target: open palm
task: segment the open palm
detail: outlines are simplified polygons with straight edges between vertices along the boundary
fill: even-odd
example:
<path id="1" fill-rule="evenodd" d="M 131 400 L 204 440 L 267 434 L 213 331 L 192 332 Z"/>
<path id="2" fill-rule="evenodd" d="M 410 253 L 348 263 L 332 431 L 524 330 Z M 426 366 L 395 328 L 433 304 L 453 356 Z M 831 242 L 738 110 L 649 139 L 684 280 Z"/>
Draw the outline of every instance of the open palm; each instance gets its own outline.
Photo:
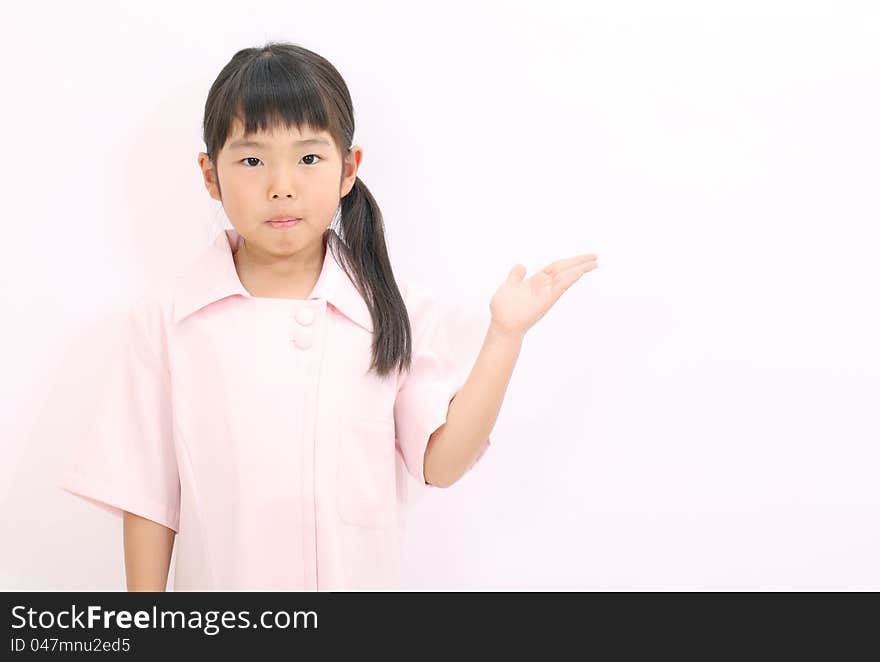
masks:
<path id="1" fill-rule="evenodd" d="M 556 261 L 525 280 L 526 268 L 520 264 L 515 265 L 504 282 L 494 295 L 490 303 L 492 322 L 499 330 L 515 335 L 522 335 L 543 317 L 550 308 L 571 285 L 585 273 L 597 268 L 597 254 L 586 254 Z"/>

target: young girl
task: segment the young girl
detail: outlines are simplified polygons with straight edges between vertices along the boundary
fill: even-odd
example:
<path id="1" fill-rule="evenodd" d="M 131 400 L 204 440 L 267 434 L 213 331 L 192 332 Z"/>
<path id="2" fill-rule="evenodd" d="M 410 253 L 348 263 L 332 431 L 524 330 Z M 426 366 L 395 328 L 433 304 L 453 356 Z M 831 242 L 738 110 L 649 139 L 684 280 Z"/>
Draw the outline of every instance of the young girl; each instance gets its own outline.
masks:
<path id="1" fill-rule="evenodd" d="M 516 265 L 490 301 L 491 324 L 467 381 L 460 383 L 447 347 L 437 301 L 414 282 L 398 287 L 388 256 L 380 207 L 357 174 L 364 150 L 352 144 L 355 118 L 347 86 L 331 62 L 297 44 L 271 43 L 237 52 L 210 88 L 204 112 L 205 152 L 198 156 L 208 194 L 221 203 L 232 225 L 166 287 L 147 289 L 131 305 L 120 355 L 112 357 L 100 411 L 65 472 L 62 488 L 123 516 L 125 566 L 128 590 L 165 590 L 175 533 L 177 542 L 174 590 L 339 590 L 396 588 L 399 581 L 401 530 L 397 511 L 405 495 L 407 474 L 421 486 L 450 487 L 485 453 L 524 335 L 574 281 L 597 265 L 593 254 L 560 260 L 524 281 L 525 267 Z"/>

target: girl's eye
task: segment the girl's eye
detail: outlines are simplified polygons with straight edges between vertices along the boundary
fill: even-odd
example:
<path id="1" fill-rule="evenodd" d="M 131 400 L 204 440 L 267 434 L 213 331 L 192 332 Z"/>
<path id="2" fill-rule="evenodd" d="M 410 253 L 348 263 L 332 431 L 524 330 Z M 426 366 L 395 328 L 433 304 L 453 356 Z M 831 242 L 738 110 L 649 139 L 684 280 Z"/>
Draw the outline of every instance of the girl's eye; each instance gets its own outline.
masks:
<path id="1" fill-rule="evenodd" d="M 257 157 L 246 157 L 239 162 L 244 162 L 261 161 Z M 303 157 L 304 160 L 310 157 L 314 157 L 320 159 L 323 158 L 315 154 L 310 154 Z M 314 161 L 306 164 L 307 165 L 315 165 Z M 253 164 L 254 166 L 257 164 Z"/>

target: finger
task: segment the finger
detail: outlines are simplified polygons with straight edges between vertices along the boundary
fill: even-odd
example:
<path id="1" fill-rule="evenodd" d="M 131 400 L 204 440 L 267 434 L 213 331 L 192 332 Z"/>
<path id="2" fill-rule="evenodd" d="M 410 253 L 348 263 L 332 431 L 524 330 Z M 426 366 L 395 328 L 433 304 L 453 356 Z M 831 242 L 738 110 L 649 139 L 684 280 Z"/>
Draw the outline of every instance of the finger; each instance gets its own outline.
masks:
<path id="1" fill-rule="evenodd" d="M 558 270 L 555 274 L 551 274 L 546 271 L 539 271 L 532 275 L 528 280 L 545 288 L 549 288 L 553 287 L 559 278 L 571 272 L 575 272 L 577 277 L 598 267 L 594 260 L 586 260 L 588 261 L 576 262 L 564 268 Z"/>
<path id="2" fill-rule="evenodd" d="M 564 292 L 586 272 L 590 271 L 596 267 L 591 261 L 586 263 L 572 266 L 559 272 L 553 279 L 553 284 L 551 289 L 554 303 Z"/>
<path id="3" fill-rule="evenodd" d="M 545 267 L 542 271 L 547 274 L 553 276 L 571 267 L 583 264 L 594 263 L 597 259 L 598 256 L 594 254 L 585 254 L 556 261 Z"/>
<path id="4" fill-rule="evenodd" d="M 585 273 L 594 269 L 599 265 L 593 260 L 586 260 L 588 261 L 577 262 L 569 266 L 558 271 L 552 278 L 553 282 L 557 279 L 570 273 L 576 274 L 576 278 Z"/>
<path id="5" fill-rule="evenodd" d="M 520 264 L 516 264 L 511 270 L 508 275 L 507 280 L 511 282 L 518 282 L 522 281 L 525 275 L 526 271 L 525 265 Z"/>

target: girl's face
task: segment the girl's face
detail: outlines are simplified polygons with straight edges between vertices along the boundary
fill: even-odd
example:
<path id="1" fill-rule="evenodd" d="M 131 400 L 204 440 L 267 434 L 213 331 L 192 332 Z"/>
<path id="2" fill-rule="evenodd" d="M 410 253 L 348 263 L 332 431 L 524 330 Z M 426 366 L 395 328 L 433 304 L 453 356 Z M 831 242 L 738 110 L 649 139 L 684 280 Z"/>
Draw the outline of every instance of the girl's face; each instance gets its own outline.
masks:
<path id="1" fill-rule="evenodd" d="M 305 251 L 307 255 L 322 248 L 321 237 L 331 223 L 340 201 L 353 187 L 362 155 L 361 147 L 353 146 L 344 162 L 340 157 L 337 146 L 328 132 L 278 128 L 244 137 L 242 122 L 236 122 L 225 144 L 218 154 L 216 164 L 212 164 L 205 153 L 199 153 L 199 164 L 202 169 L 206 187 L 213 199 L 220 200 L 233 227 L 245 239 L 249 254 L 263 257 L 269 261 Z M 278 228 L 267 222 L 280 216 L 287 216 L 303 219 L 290 227 Z"/>

